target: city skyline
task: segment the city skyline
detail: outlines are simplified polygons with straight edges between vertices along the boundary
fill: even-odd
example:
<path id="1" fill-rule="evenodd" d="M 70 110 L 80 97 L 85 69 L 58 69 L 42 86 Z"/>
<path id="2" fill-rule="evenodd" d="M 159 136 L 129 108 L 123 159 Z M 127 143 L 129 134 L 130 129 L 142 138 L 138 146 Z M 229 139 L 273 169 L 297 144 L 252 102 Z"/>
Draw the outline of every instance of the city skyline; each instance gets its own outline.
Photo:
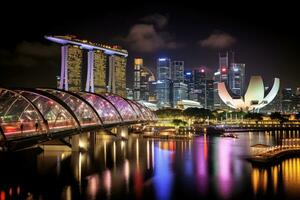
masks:
<path id="1" fill-rule="evenodd" d="M 198 9 L 191 6 L 183 8 L 176 4 L 169 4 L 161 3 L 159 7 L 151 5 L 146 8 L 137 9 L 137 5 L 132 7 L 138 11 L 128 13 L 119 6 L 115 8 L 118 12 L 113 14 L 105 9 L 99 13 L 86 15 L 85 11 L 79 15 L 68 10 L 59 10 L 54 14 L 51 9 L 40 12 L 37 8 L 32 12 L 42 19 L 44 23 L 39 23 L 34 17 L 35 15 L 26 15 L 22 18 L 4 22 L 5 31 L 1 39 L 0 64 L 4 77 L 0 84 L 4 86 L 24 86 L 28 87 L 47 86 L 55 87 L 56 83 L 55 76 L 59 75 L 60 65 L 60 55 L 58 45 L 53 45 L 43 39 L 44 35 L 51 34 L 73 34 L 85 39 L 111 45 L 117 44 L 130 51 L 127 63 L 127 76 L 129 87 L 133 86 L 132 76 L 134 65 L 134 58 L 139 57 L 143 58 L 145 65 L 155 72 L 156 59 L 160 57 L 169 57 L 174 60 L 185 60 L 185 68 L 190 70 L 201 65 L 207 66 L 209 73 L 213 73 L 218 66 L 218 52 L 226 50 L 234 50 L 239 62 L 245 63 L 247 67 L 247 76 L 261 74 L 264 78 L 266 83 L 271 84 L 273 76 L 281 78 L 283 87 L 299 87 L 297 76 L 299 72 L 299 65 L 297 47 L 297 31 L 293 31 L 294 24 L 293 11 L 279 18 L 277 14 L 278 9 L 268 10 L 266 14 L 264 13 L 266 6 L 262 6 L 256 10 L 255 15 L 245 9 L 242 16 L 229 13 L 235 9 L 228 6 L 224 7 L 225 11 L 219 8 L 208 10 Z M 45 70 L 49 76 L 43 77 Z M 29 5 L 28 12 L 33 10 Z M 18 81 L 12 81 L 14 76 Z M 31 79 L 30 84 L 27 79 Z M 21 14 L 25 12 L 20 10 Z M 286 9 L 292 8 L 282 7 Z"/>
<path id="2" fill-rule="evenodd" d="M 189 199 L 300 199 L 300 82 L 300 61 L 298 21 L 298 6 L 280 2 L 231 2 L 227 1 L 169 2 L 149 1 L 145 2 L 115 1 L 82 2 L 68 1 L 13 2 L 5 2 L 1 13 L 0 62 L 0 200 L 15 199 L 99 199 L 166 200 Z"/>

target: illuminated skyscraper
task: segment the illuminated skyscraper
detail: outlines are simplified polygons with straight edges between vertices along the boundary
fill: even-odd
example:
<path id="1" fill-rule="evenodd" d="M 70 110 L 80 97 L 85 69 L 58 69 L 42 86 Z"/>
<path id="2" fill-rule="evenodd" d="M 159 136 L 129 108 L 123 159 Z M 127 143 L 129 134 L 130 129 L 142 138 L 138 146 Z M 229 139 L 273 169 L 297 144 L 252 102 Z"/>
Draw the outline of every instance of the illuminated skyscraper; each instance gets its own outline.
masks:
<path id="1" fill-rule="evenodd" d="M 172 107 L 176 107 L 178 101 L 185 100 L 189 97 L 187 96 L 188 90 L 188 85 L 184 83 L 184 61 L 180 61 L 176 60 L 174 61 L 172 61 L 172 70 L 171 68 L 172 76 L 172 86 L 171 91 L 172 103 Z"/>
<path id="2" fill-rule="evenodd" d="M 153 73 L 150 70 L 150 69 L 144 66 L 144 67 L 141 68 L 140 86 L 140 100 L 149 101 L 150 95 L 150 85 L 155 81 L 155 77 Z"/>
<path id="3" fill-rule="evenodd" d="M 120 96 L 125 97 L 126 97 L 126 57 L 122 56 L 115 55 L 111 55 L 109 58 L 109 92 L 120 95 Z"/>
<path id="4" fill-rule="evenodd" d="M 141 77 L 141 69 L 143 66 L 143 59 L 139 58 L 135 58 L 134 61 L 134 80 L 133 95 L 133 99 L 136 100 L 140 100 L 141 86 L 140 87 Z"/>
<path id="5" fill-rule="evenodd" d="M 194 70 L 194 93 L 195 97 L 194 101 L 198 101 L 205 109 L 213 109 L 213 101 L 214 95 L 213 80 L 209 80 L 207 74 L 206 70 L 207 71 L 205 67 L 201 67 L 199 68 Z"/>
<path id="6" fill-rule="evenodd" d="M 282 98 L 281 96 L 282 111 L 285 113 L 291 113 L 296 112 L 295 99 L 295 95 L 292 89 L 293 88 L 283 88 L 281 92 L 281 93 Z"/>
<path id="7" fill-rule="evenodd" d="M 106 56 L 103 51 L 97 50 L 96 51 L 92 50 L 88 52 L 88 65 L 87 74 L 86 91 L 87 91 L 98 93 L 102 93 L 106 92 Z"/>
<path id="8" fill-rule="evenodd" d="M 225 53 L 219 53 L 219 65 L 218 69 L 214 74 L 213 81 L 214 79 L 214 109 L 221 108 L 221 109 L 228 108 L 222 101 L 219 96 L 218 89 L 218 83 L 225 82 L 226 85 L 228 85 L 229 73 L 229 65 L 230 67 L 231 63 L 234 63 L 234 52 L 228 52 L 228 51 Z"/>
<path id="9" fill-rule="evenodd" d="M 187 96 L 188 100 L 192 100 L 195 101 L 196 97 L 195 93 L 194 92 L 194 78 L 193 71 L 185 71 L 184 74 L 184 83 L 187 84 L 188 92 Z"/>
<path id="10" fill-rule="evenodd" d="M 204 108 L 212 110 L 214 109 L 214 81 L 212 80 L 206 80 L 205 86 L 206 84 L 205 93 L 206 97 L 205 99 Z"/>
<path id="11" fill-rule="evenodd" d="M 149 101 L 150 91 L 150 86 L 155 80 L 154 74 L 146 67 L 143 64 L 143 59 L 139 58 L 135 58 L 137 59 L 134 59 L 134 88 L 133 92 L 134 100 L 138 101 L 141 100 L 145 101 Z"/>
<path id="12" fill-rule="evenodd" d="M 184 61 L 172 61 L 172 79 L 173 81 L 184 82 Z"/>
<path id="13" fill-rule="evenodd" d="M 99 93 L 109 91 L 120 95 L 125 98 L 126 94 L 126 78 L 125 74 L 126 66 L 126 58 L 128 55 L 128 51 L 118 46 L 110 46 L 79 39 L 76 36 L 70 35 L 64 36 L 45 36 L 46 39 L 63 45 L 61 49 L 61 75 L 59 88 L 72 91 L 82 91 L 83 76 L 82 71 L 83 57 L 83 52 L 87 52 L 87 65 L 88 63 L 87 71 L 87 75 L 85 89 L 87 91 Z M 106 78 L 107 70 L 106 71 L 107 55 L 110 55 L 109 64 L 109 79 Z M 108 88 L 106 85 L 108 79 L 109 83 Z"/>
<path id="14" fill-rule="evenodd" d="M 245 64 L 237 63 L 231 63 L 231 65 L 229 71 L 228 83 L 230 91 L 233 93 L 239 96 L 243 95 L 244 94 L 245 84 Z"/>
<path id="15" fill-rule="evenodd" d="M 58 88 L 71 91 L 81 91 L 82 89 L 82 69 L 83 57 L 83 53 L 82 48 L 81 50 L 79 46 L 71 45 L 65 45 L 61 47 L 61 72 L 60 87 Z"/>
<path id="16" fill-rule="evenodd" d="M 187 100 L 188 96 L 187 97 L 188 90 L 188 86 L 184 82 L 174 81 L 172 82 L 173 90 L 172 96 L 173 102 L 172 106 L 175 107 L 176 107 L 178 102 L 182 100 Z"/>
<path id="17" fill-rule="evenodd" d="M 157 62 L 157 82 L 156 86 L 157 100 L 158 107 L 171 107 L 171 95 L 170 91 L 171 85 L 171 60 L 168 58 L 159 58 Z"/>

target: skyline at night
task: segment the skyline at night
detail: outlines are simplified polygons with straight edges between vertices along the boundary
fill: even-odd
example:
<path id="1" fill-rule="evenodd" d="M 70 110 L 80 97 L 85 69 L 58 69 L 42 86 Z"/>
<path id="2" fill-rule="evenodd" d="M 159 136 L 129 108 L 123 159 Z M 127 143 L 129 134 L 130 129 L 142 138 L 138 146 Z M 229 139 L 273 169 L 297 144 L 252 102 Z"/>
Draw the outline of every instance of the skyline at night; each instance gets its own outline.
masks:
<path id="1" fill-rule="evenodd" d="M 150 1 L 145 2 L 115 1 L 50 1 L 30 2 L 6 2 L 1 13 L 0 65 L 0 200 L 17 199 L 86 199 L 91 200 L 104 199 L 113 200 L 122 199 L 143 200 L 212 199 L 241 199 L 245 200 L 270 199 L 300 199 L 300 54 L 298 5 L 273 2 L 261 3 L 240 1 L 240 3 L 225 1 L 172 2 Z"/>
<path id="2" fill-rule="evenodd" d="M 160 57 L 167 57 L 178 60 L 185 60 L 185 69 L 193 69 L 200 66 L 206 66 L 211 75 L 218 67 L 218 53 L 227 50 L 234 50 L 237 62 L 245 63 L 247 67 L 247 81 L 249 76 L 261 74 L 268 85 L 272 85 L 272 77 L 279 77 L 282 81 L 282 86 L 295 88 L 300 85 L 297 76 L 299 72 L 299 65 L 297 47 L 297 30 L 293 30 L 296 19 L 292 11 L 280 17 L 278 15 L 279 7 L 271 10 L 266 10 L 267 5 L 256 8 L 254 16 L 251 10 L 239 10 L 228 5 L 224 11 L 220 7 L 213 9 L 207 9 L 190 6 L 182 9 L 177 3 L 171 4 L 161 3 L 159 7 L 154 4 L 147 6 L 132 6 L 133 12 L 129 12 L 120 5 L 115 7 L 116 12 L 112 13 L 105 9 L 98 13 L 84 11 L 80 13 L 72 12 L 76 7 L 56 10 L 55 14 L 51 9 L 41 11 L 28 6 L 28 11 L 32 11 L 29 16 L 22 10 L 18 11 L 23 14 L 23 18 L 7 20 L 3 23 L 7 31 L 2 33 L 0 53 L 0 64 L 3 77 L 1 85 L 9 87 L 14 86 L 35 87 L 42 86 L 55 87 L 56 83 L 55 77 L 60 73 L 60 50 L 59 45 L 52 44 L 44 39 L 44 35 L 52 34 L 59 35 L 73 34 L 83 39 L 111 45 L 119 45 L 128 50 L 127 71 L 127 86 L 132 88 L 133 82 L 132 76 L 134 64 L 134 58 L 139 57 L 144 59 L 144 65 L 156 72 L 156 59 Z M 34 19 L 38 16 L 41 22 Z M 62 5 L 62 9 L 68 6 Z M 287 10 L 292 8 L 286 7 Z"/>

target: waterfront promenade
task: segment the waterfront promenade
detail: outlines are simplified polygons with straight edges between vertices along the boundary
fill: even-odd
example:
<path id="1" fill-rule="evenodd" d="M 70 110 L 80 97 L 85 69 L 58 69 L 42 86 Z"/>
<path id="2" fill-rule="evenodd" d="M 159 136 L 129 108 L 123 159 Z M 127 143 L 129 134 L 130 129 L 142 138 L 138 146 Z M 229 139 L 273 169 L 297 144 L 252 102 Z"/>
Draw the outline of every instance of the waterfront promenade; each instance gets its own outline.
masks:
<path id="1" fill-rule="evenodd" d="M 247 159 L 251 162 L 255 164 L 267 164 L 275 162 L 286 156 L 292 156 L 300 154 L 300 139 L 298 138 L 290 138 L 288 139 L 282 139 L 282 141 L 280 145 L 270 146 L 261 144 L 253 145 L 251 148 L 251 156 Z"/>

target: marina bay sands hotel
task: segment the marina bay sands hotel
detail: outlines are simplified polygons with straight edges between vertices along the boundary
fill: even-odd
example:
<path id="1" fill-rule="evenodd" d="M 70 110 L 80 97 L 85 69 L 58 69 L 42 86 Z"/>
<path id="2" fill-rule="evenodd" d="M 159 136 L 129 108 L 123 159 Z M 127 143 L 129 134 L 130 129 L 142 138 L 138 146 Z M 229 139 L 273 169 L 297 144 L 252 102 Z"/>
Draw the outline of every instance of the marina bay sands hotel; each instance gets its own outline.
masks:
<path id="1" fill-rule="evenodd" d="M 59 88 L 70 91 L 81 91 L 83 88 L 89 92 L 101 93 L 110 92 L 126 98 L 126 58 L 128 54 L 127 50 L 122 49 L 118 46 L 109 46 L 95 43 L 85 40 L 78 39 L 74 36 L 66 35 L 68 36 L 45 36 L 46 39 L 56 43 L 61 44 L 61 73 L 60 77 Z M 88 68 L 83 68 L 84 64 L 86 64 Z M 86 76 L 86 82 L 84 86 L 85 78 Z"/>

